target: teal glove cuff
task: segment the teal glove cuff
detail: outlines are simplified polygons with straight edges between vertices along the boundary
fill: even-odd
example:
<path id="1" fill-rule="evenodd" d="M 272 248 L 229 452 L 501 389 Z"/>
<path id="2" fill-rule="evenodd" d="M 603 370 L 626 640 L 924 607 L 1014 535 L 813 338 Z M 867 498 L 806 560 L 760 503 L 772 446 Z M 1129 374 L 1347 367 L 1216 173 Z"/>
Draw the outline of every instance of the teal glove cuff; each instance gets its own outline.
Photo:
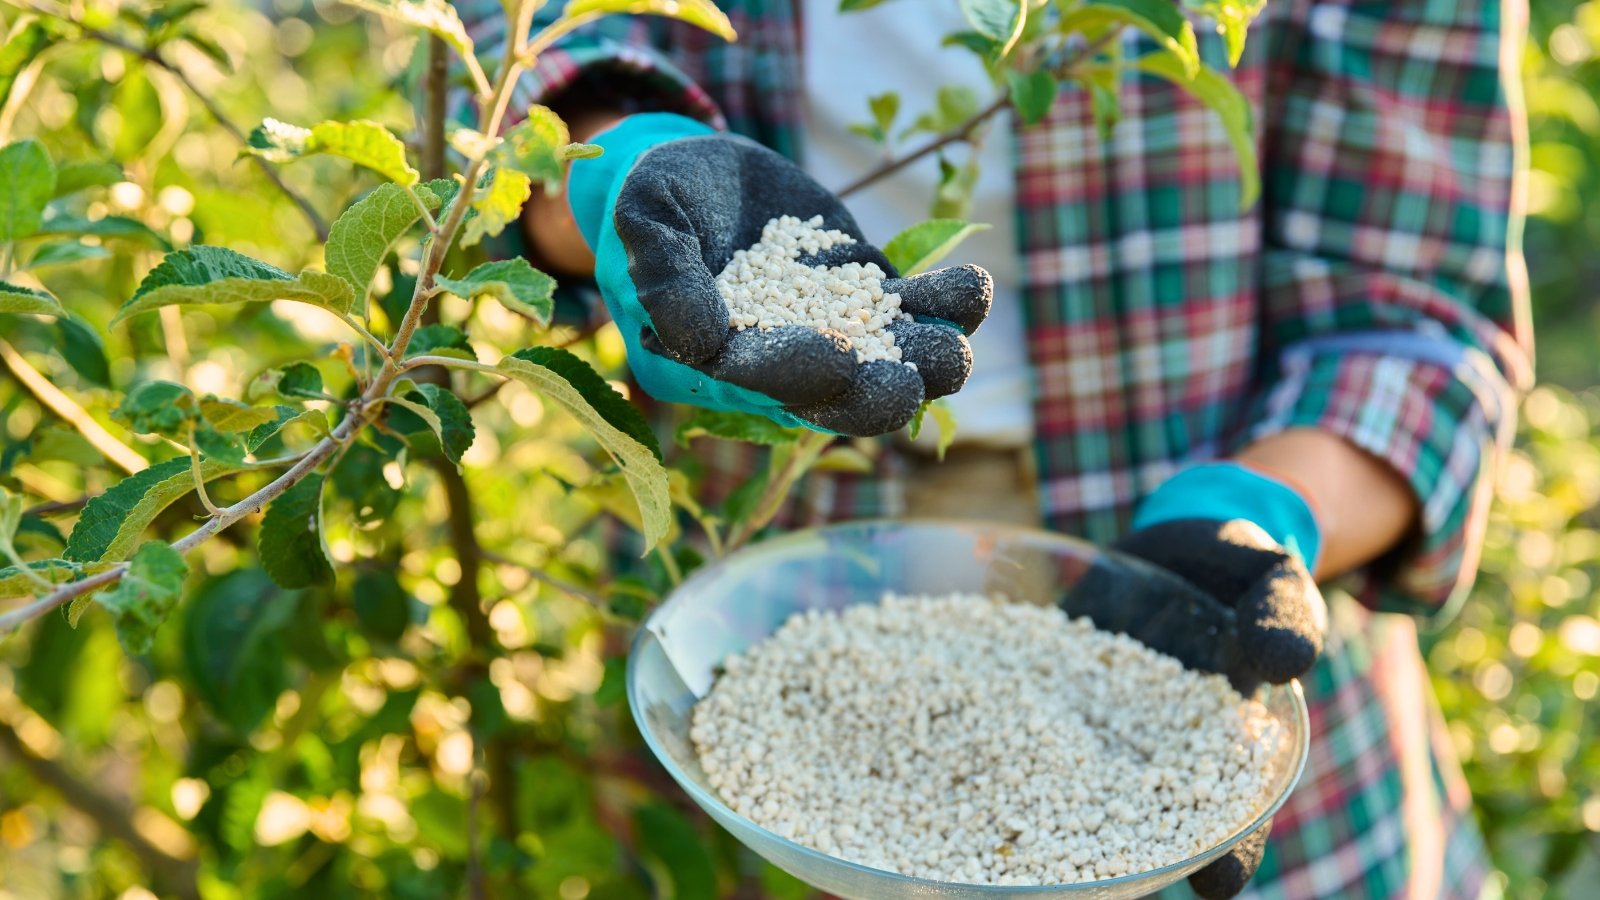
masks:
<path id="1" fill-rule="evenodd" d="M 1284 548 L 1300 556 L 1309 571 L 1314 571 L 1320 550 L 1321 534 L 1310 505 L 1302 495 L 1289 485 L 1236 463 L 1220 462 L 1197 465 L 1184 469 L 1161 485 L 1138 506 L 1132 524 L 1135 530 L 1176 519 L 1247 520 L 1259 526 Z"/>
<path id="2" fill-rule="evenodd" d="M 659 145 L 676 139 L 714 134 L 715 130 L 699 121 L 672 113 L 646 113 L 628 116 L 615 126 L 593 137 L 590 142 L 605 149 L 600 157 L 572 162 L 568 185 L 569 203 L 580 231 L 591 251 L 599 253 L 602 231 L 610 223 L 612 210 L 624 179 L 642 154 Z"/>

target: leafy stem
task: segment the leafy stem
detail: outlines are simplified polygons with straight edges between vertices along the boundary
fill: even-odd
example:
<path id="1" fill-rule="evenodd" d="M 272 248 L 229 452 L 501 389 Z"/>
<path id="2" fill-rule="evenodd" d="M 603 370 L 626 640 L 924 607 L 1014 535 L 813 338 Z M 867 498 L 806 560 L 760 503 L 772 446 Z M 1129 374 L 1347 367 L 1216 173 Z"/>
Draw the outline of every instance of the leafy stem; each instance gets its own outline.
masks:
<path id="1" fill-rule="evenodd" d="M 791 444 L 781 445 L 773 449 L 769 479 L 751 514 L 733 526 L 724 545 L 726 551 L 738 550 L 773 520 L 795 484 L 816 462 L 819 457 L 837 438 L 831 433 L 807 431 Z"/>
<path id="2" fill-rule="evenodd" d="M 222 511 L 211 500 L 206 489 L 201 457 L 196 445 L 196 438 L 194 426 L 192 420 L 188 426 L 188 451 L 191 461 L 191 470 L 197 496 L 210 516 L 219 516 Z"/>

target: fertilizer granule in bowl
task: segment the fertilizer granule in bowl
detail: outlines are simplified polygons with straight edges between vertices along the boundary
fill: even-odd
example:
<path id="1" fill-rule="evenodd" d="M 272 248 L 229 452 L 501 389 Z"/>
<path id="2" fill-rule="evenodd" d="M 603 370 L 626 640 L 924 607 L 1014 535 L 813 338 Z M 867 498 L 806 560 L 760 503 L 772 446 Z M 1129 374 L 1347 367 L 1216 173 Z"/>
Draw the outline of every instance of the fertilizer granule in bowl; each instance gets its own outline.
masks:
<path id="1" fill-rule="evenodd" d="M 694 710 L 690 736 L 711 785 L 730 808 L 771 831 L 829 855 L 914 877 L 977 884 L 1067 884 L 1149 871 L 1214 847 L 1264 809 L 1281 729 L 1262 705 L 1239 695 L 1222 676 L 1198 673 L 1126 636 L 1105 632 L 1056 610 L 973 595 L 910 597 L 890 595 L 880 603 L 795 615 L 769 638 L 724 662 L 723 672 Z"/>

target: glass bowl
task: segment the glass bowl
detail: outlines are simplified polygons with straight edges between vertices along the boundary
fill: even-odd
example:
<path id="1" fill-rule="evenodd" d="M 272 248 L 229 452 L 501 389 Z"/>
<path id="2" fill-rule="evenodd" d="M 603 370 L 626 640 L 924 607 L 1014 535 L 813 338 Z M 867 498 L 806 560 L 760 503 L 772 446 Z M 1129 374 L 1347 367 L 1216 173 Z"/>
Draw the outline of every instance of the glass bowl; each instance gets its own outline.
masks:
<path id="1" fill-rule="evenodd" d="M 1159 633 L 1193 648 L 1232 645 L 1221 632 L 1231 628 L 1231 614 L 1171 574 L 1079 541 L 1041 531 L 980 523 L 916 521 L 874 521 L 800 531 L 747 548 L 692 574 L 643 624 L 635 638 L 627 670 L 627 693 L 633 715 L 650 749 L 689 796 L 719 824 L 767 860 L 817 889 L 845 898 L 990 898 L 1001 896 L 1096 898 L 1139 898 L 1178 881 L 1226 851 L 1278 810 L 1300 777 L 1308 753 L 1308 714 L 1299 683 L 1260 687 L 1255 695 L 1282 724 L 1270 799 L 1259 816 L 1204 853 L 1159 869 L 1086 883 L 1022 887 L 941 882 L 910 877 L 829 856 L 781 837 L 736 813 L 719 799 L 699 764 L 688 736 L 692 706 L 709 691 L 719 665 L 726 657 L 763 640 L 796 612 L 878 602 L 885 591 L 910 594 L 969 592 L 1003 595 L 1013 602 L 1061 605 L 1074 615 L 1090 615 L 1099 626 L 1136 635 L 1155 624 Z M 1170 651 L 1183 658 L 1183 646 Z"/>

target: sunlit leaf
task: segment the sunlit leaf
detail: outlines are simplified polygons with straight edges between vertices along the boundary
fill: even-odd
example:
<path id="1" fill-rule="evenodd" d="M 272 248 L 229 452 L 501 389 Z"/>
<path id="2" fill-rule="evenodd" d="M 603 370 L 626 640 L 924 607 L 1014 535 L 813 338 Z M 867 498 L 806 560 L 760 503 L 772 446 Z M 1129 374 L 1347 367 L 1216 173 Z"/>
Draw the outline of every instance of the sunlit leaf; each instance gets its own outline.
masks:
<path id="1" fill-rule="evenodd" d="M 22 140 L 0 148 L 0 243 L 32 235 L 41 225 L 44 208 L 55 192 L 56 172 L 48 154 L 38 141 Z"/>
<path id="2" fill-rule="evenodd" d="M 1183 0 L 1185 6 L 1211 18 L 1216 24 L 1217 32 L 1223 37 L 1228 50 L 1230 66 L 1237 66 L 1245 46 L 1247 30 L 1252 22 L 1265 8 L 1266 0 Z"/>
<path id="3" fill-rule="evenodd" d="M 132 298 L 120 308 L 111 324 L 116 324 L 133 315 L 166 305 L 225 304 L 287 300 L 307 303 L 344 315 L 351 314 L 355 301 L 355 292 L 344 278 L 325 273 L 309 271 L 293 276 L 268 264 L 221 247 L 197 246 L 170 254 L 144 278 Z"/>
<path id="4" fill-rule="evenodd" d="M 0 109 L 6 105 L 19 74 L 33 62 L 42 51 L 53 44 L 53 38 L 45 21 L 32 16 L 23 15 L 16 18 L 3 46 L 0 46 Z"/>
<path id="5" fill-rule="evenodd" d="M 443 0 L 341 0 L 352 6 L 393 18 L 408 25 L 427 30 L 442 39 L 464 58 L 472 56 L 474 52 L 473 44 L 452 4 Z"/>
<path id="6" fill-rule="evenodd" d="M 531 194 L 531 179 L 526 173 L 506 167 L 499 167 L 494 170 L 487 186 L 479 190 L 472 199 L 472 210 L 477 214 L 465 222 L 459 243 L 464 247 L 475 246 L 484 236 L 498 236 L 508 224 L 518 220 L 524 205 Z"/>
<path id="7" fill-rule="evenodd" d="M 88 501 L 69 537 L 63 556 L 70 561 L 85 563 L 103 560 L 118 561 L 125 558 L 149 524 L 170 504 L 194 489 L 190 459 L 178 457 L 152 466 L 124 479 Z M 202 464 L 203 477 L 208 480 L 234 472 L 236 468 L 208 460 Z"/>
<path id="8" fill-rule="evenodd" d="M 1075 8 L 1063 14 L 1058 27 L 1064 32 L 1088 31 L 1112 25 L 1130 25 L 1145 33 L 1171 54 L 1187 76 L 1193 76 L 1200 66 L 1198 47 L 1192 25 L 1171 0 L 1098 0 Z"/>
<path id="9" fill-rule="evenodd" d="M 181 554 L 165 542 L 157 540 L 145 543 L 131 557 L 128 570 L 114 586 L 96 596 L 96 602 L 111 613 L 115 621 L 117 635 L 127 652 L 137 654 L 147 653 L 152 645 L 155 631 L 165 620 L 177 603 L 188 568 Z"/>
<path id="10" fill-rule="evenodd" d="M 997 42 L 1000 56 L 1008 54 L 1020 37 L 1026 24 L 1028 0 L 960 0 L 960 6 L 969 24 L 979 33 Z"/>
<path id="11" fill-rule="evenodd" d="M 563 406 L 577 418 L 619 465 L 639 507 L 646 547 L 653 547 L 667 533 L 671 520 L 671 501 L 666 471 L 661 464 L 660 447 L 643 416 L 583 361 L 562 349 L 540 347 L 526 349 L 502 359 L 496 368 Z"/>
<path id="12" fill-rule="evenodd" d="M 503 163 L 546 185 L 548 190 L 559 190 L 565 174 L 564 151 L 571 141 L 567 127 L 558 115 L 546 107 L 535 104 L 527 110 L 526 118 L 505 134 L 500 158 Z"/>
<path id="13" fill-rule="evenodd" d="M 1013 106 L 1022 122 L 1027 125 L 1036 124 L 1044 118 L 1053 104 L 1059 85 L 1053 75 L 1047 69 L 1040 69 L 1027 73 L 1008 69 L 1006 76 Z"/>
<path id="14" fill-rule="evenodd" d="M 276 421 L 278 417 L 275 408 L 248 405 L 231 399 L 208 396 L 199 401 L 200 413 L 216 430 L 224 434 L 234 434 L 248 431 Z M 305 364 L 296 364 L 308 368 Z"/>
<path id="15" fill-rule="evenodd" d="M 986 224 L 973 223 L 952 219 L 932 219 L 903 230 L 883 246 L 884 253 L 903 277 L 923 272 L 947 255 L 964 240 L 973 234 L 992 227 Z"/>
<path id="16" fill-rule="evenodd" d="M 37 595 L 41 589 L 37 579 L 43 579 L 55 585 L 76 581 L 88 574 L 82 566 L 65 559 L 32 560 L 26 564 L 27 573 L 15 565 L 0 567 L 0 600 L 7 600 Z"/>
<path id="17" fill-rule="evenodd" d="M 291 589 L 331 583 L 334 576 L 322 526 L 322 474 L 311 474 L 295 484 L 272 502 L 262 520 L 258 541 L 258 552 L 263 568 L 279 586 Z"/>
<path id="18" fill-rule="evenodd" d="M 1201 67 L 1190 74 L 1182 61 L 1170 52 L 1160 51 L 1141 57 L 1136 64 L 1139 69 L 1160 76 L 1183 88 L 1217 114 L 1233 148 L 1238 165 L 1241 186 L 1240 209 L 1246 209 L 1253 205 L 1260 195 L 1260 169 L 1256 150 L 1252 112 L 1248 102 L 1230 80 L 1210 67 Z"/>
<path id="19" fill-rule="evenodd" d="M 382 184 L 350 207 L 331 225 L 325 252 L 326 271 L 347 280 L 359 296 L 364 298 L 378 269 L 393 243 L 421 219 L 422 213 L 404 187 L 393 184 Z M 430 212 L 436 212 L 444 201 L 433 188 L 439 181 L 415 187 L 417 195 Z M 454 182 L 444 182 L 453 188 Z"/>
<path id="20" fill-rule="evenodd" d="M 474 300 L 486 296 L 494 298 L 511 310 L 527 317 L 542 326 L 548 326 L 553 312 L 553 294 L 556 284 L 552 277 L 535 269 L 522 257 L 486 263 L 475 268 L 459 280 L 438 276 L 435 283 L 463 299 Z"/>
<path id="21" fill-rule="evenodd" d="M 62 308 L 54 297 L 45 291 L 0 281 L 0 313 L 14 313 L 55 316 L 62 314 Z"/>
<path id="22" fill-rule="evenodd" d="M 392 182 L 405 186 L 415 185 L 421 176 L 407 161 L 404 143 L 380 123 L 363 120 L 344 122 L 322 122 L 307 129 L 269 118 L 250 133 L 244 154 L 256 155 L 274 162 L 285 162 L 315 154 L 333 155 L 370 169 Z"/>
<path id="23" fill-rule="evenodd" d="M 569 0 L 562 15 L 568 18 L 598 14 L 624 14 L 631 15 L 648 14 L 666 16 L 689 23 L 719 36 L 728 41 L 736 41 L 736 34 L 726 15 L 710 0 Z"/>

